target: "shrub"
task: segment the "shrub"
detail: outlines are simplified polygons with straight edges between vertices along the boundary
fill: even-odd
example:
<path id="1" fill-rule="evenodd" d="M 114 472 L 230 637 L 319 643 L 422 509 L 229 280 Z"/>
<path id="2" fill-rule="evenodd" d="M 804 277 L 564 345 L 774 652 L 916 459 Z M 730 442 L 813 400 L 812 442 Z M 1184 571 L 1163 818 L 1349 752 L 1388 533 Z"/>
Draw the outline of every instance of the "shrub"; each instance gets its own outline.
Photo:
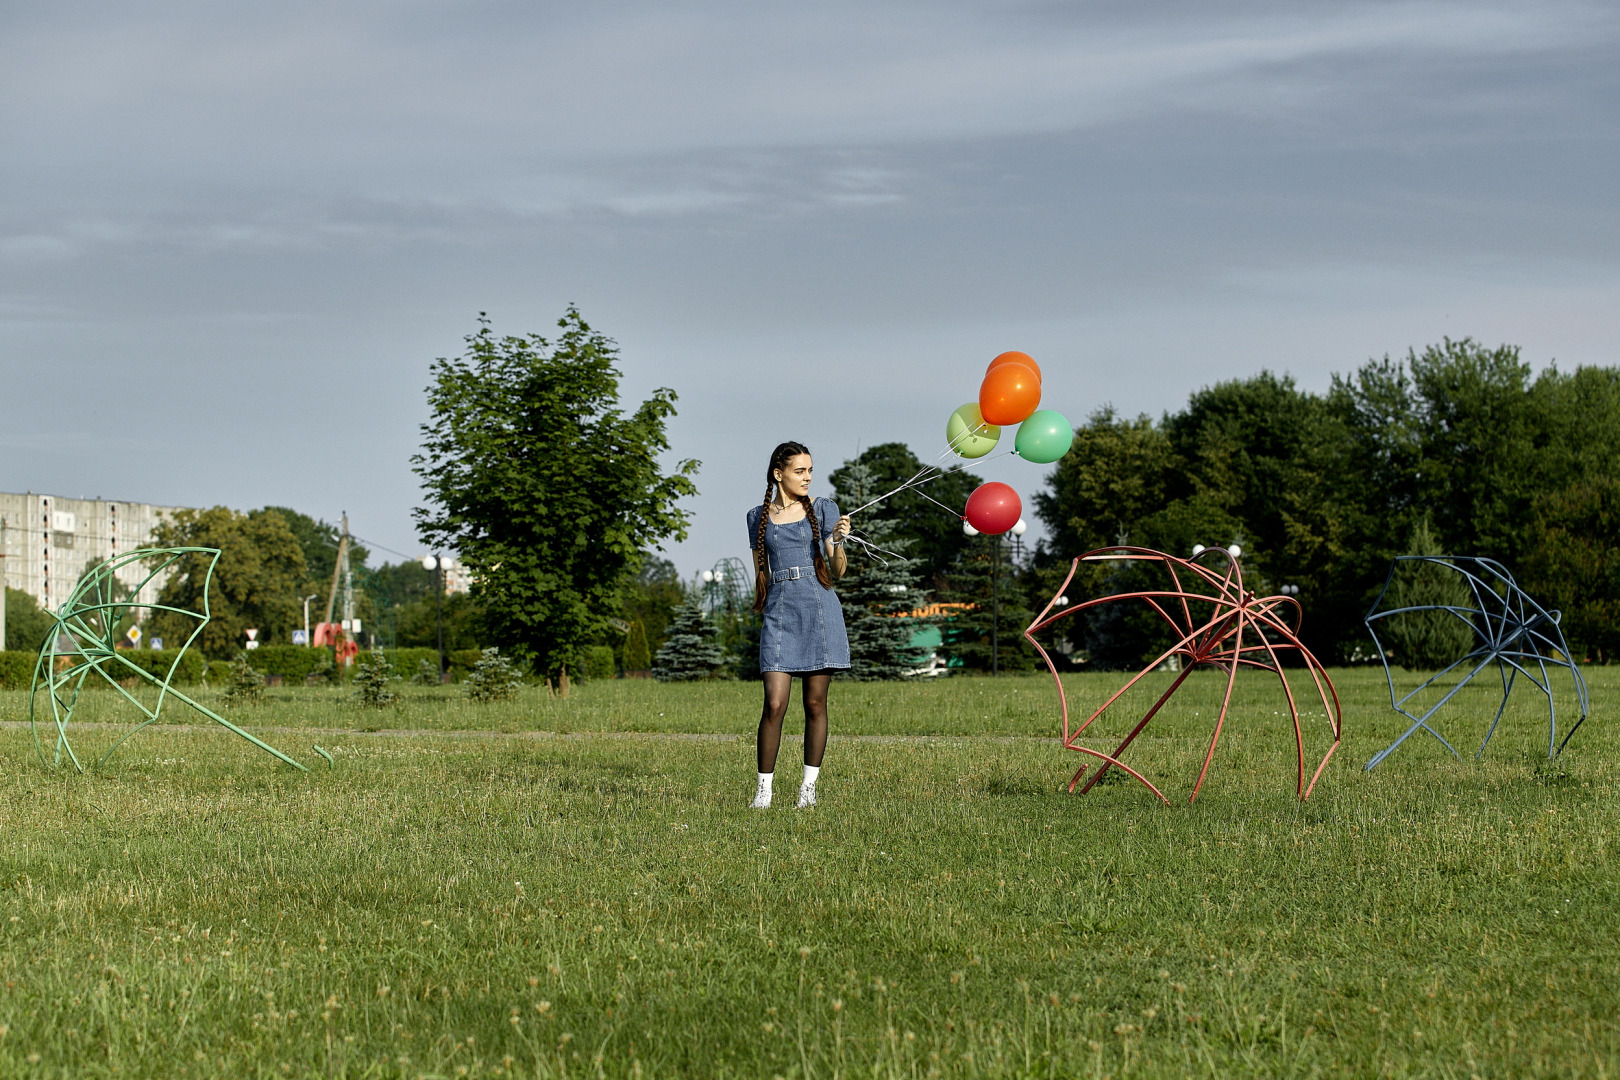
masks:
<path id="1" fill-rule="evenodd" d="M 38 653 L 18 650 L 7 650 L 0 653 L 0 689 L 25 689 L 30 688 Z"/>
<path id="2" fill-rule="evenodd" d="M 173 683 L 183 685 L 195 684 L 202 679 L 206 661 L 195 648 L 182 652 L 177 649 L 147 650 L 141 649 L 121 650 L 119 656 L 160 680 L 166 679 L 178 655 L 180 661 L 174 672 Z"/>
<path id="3" fill-rule="evenodd" d="M 301 681 L 333 664 L 333 651 L 327 647 L 310 647 L 287 644 L 268 644 L 254 650 L 253 663 L 266 675 L 278 675 L 290 681 Z"/>
<path id="4" fill-rule="evenodd" d="M 411 678 L 411 683 L 415 685 L 436 685 L 440 683 L 440 673 L 437 663 L 425 658 L 418 661 L 415 674 Z"/>
<path id="5" fill-rule="evenodd" d="M 452 650 L 447 653 L 448 669 L 453 682 L 460 682 L 469 677 L 471 673 L 483 658 L 484 651 L 477 649 Z"/>
<path id="6" fill-rule="evenodd" d="M 612 647 L 605 645 L 586 646 L 582 651 L 578 677 L 583 681 L 614 678 L 615 673 L 615 663 Z"/>
<path id="7" fill-rule="evenodd" d="M 660 681 L 679 681 L 720 678 L 726 658 L 717 641 L 716 629 L 703 612 L 698 596 L 695 592 L 677 615 L 670 628 L 668 640 L 656 655 L 653 677 Z"/>
<path id="8" fill-rule="evenodd" d="M 501 655 L 498 648 L 493 647 L 482 650 L 480 659 L 469 674 L 466 683 L 466 694 L 473 701 L 483 703 L 509 699 L 515 696 L 522 682 L 520 673 L 507 657 Z"/>
<path id="9" fill-rule="evenodd" d="M 261 703 L 264 695 L 264 680 L 262 674 L 251 666 L 247 652 L 243 651 L 229 664 L 223 700 L 226 706 Z"/>
<path id="10" fill-rule="evenodd" d="M 381 708 L 397 702 L 399 697 L 390 688 L 390 684 L 399 678 L 393 667 L 381 650 L 374 650 L 364 655 L 358 662 L 354 681 L 356 685 L 355 695 L 363 707 Z"/>
<path id="11" fill-rule="evenodd" d="M 393 666 L 396 672 L 418 671 L 422 662 L 426 661 L 437 671 L 439 660 L 437 648 L 427 647 L 402 647 L 393 649 L 383 649 L 383 654 Z"/>

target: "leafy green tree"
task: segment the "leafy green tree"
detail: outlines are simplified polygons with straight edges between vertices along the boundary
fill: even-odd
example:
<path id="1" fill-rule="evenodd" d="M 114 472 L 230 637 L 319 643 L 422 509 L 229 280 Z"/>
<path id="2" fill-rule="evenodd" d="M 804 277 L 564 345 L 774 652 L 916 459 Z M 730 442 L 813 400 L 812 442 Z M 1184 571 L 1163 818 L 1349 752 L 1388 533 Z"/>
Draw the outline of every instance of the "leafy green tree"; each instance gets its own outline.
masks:
<path id="1" fill-rule="evenodd" d="M 680 610 L 670 628 L 668 638 L 655 657 L 653 675 L 658 681 L 684 681 L 718 678 L 724 674 L 726 657 L 718 642 L 717 627 L 706 617 L 698 594 L 693 593 Z"/>
<path id="2" fill-rule="evenodd" d="M 649 658 L 665 643 L 670 624 L 687 597 L 676 567 L 670 560 L 644 552 L 635 574 L 623 579 L 620 590 L 620 612 L 627 621 L 641 624 Z M 628 670 L 642 670 L 650 666 L 650 662 L 642 668 L 633 668 L 626 659 L 622 665 Z"/>
<path id="3" fill-rule="evenodd" d="M 465 593 L 445 594 L 443 602 L 444 647 L 448 651 L 480 648 L 490 638 L 485 626 L 483 608 L 478 597 Z M 437 598 L 429 596 L 411 601 L 393 611 L 395 639 L 399 647 L 438 647 L 438 618 Z"/>
<path id="4" fill-rule="evenodd" d="M 22 590 L 6 587 L 5 593 L 6 611 L 6 649 L 16 651 L 37 651 L 43 644 L 55 624 L 52 616 L 41 608 L 32 595 Z"/>
<path id="5" fill-rule="evenodd" d="M 309 581 L 320 586 L 323 600 L 331 581 L 335 566 L 341 531 L 339 526 L 310 516 L 287 507 L 267 506 L 263 511 L 272 511 L 281 515 L 296 538 L 304 556 Z M 352 568 L 365 567 L 370 554 L 367 548 L 351 541 L 349 557 Z"/>
<path id="6" fill-rule="evenodd" d="M 245 641 L 244 628 L 258 628 L 260 641 L 287 641 L 293 628 L 303 626 L 298 587 L 306 580 L 307 568 L 298 540 L 278 510 L 255 510 L 243 515 L 224 507 L 180 511 L 154 529 L 153 544 L 160 547 L 194 546 L 220 548 L 221 554 L 206 601 L 213 617 L 197 640 L 205 655 L 222 659 L 236 655 Z M 198 611 L 205 609 L 203 593 L 209 562 L 207 555 L 189 555 L 180 560 L 159 595 L 162 603 Z M 194 621 L 170 612 L 155 612 L 146 632 L 177 644 L 184 641 L 196 627 Z"/>
<path id="7" fill-rule="evenodd" d="M 861 515 L 861 534 L 872 544 L 901 557 L 874 556 L 857 544 L 847 544 L 848 570 L 838 586 L 850 647 L 851 663 L 850 678 L 863 681 L 902 678 L 919 665 L 909 642 L 919 621 L 906 616 L 926 604 L 925 594 L 917 587 L 917 564 L 904 557 L 915 540 L 901 536 L 887 505 L 879 505 Z M 847 463 L 834 474 L 840 479 L 834 494 L 839 506 L 859 506 L 879 492 L 871 466 L 856 461 Z"/>
<path id="8" fill-rule="evenodd" d="M 1572 484 L 1543 494 L 1535 504 L 1535 534 L 1518 580 L 1543 606 L 1561 611 L 1561 625 L 1574 657 L 1610 664 L 1620 655 L 1620 478 L 1604 477 Z"/>
<path id="9" fill-rule="evenodd" d="M 951 457 L 940 463 L 948 472 L 916 489 L 905 491 L 886 500 L 881 505 L 893 526 L 894 539 L 909 542 L 907 551 L 915 561 L 918 578 L 925 588 L 936 588 L 969 545 L 961 529 L 961 520 L 939 505 L 952 508 L 965 507 L 967 498 L 983 479 L 961 468 L 965 460 Z M 871 470 L 866 486 L 880 496 L 914 476 L 924 465 L 904 443 L 884 443 L 867 449 L 832 473 L 829 479 L 834 491 L 850 490 L 849 468 L 859 465 Z M 859 507 L 866 499 L 846 505 L 840 500 L 840 509 L 847 513 Z M 856 527 L 864 529 L 870 509 L 856 519 Z"/>
<path id="10" fill-rule="evenodd" d="M 608 638 L 607 619 L 617 614 L 621 587 L 647 546 L 686 535 L 687 515 L 676 502 L 697 492 L 692 480 L 698 462 L 683 460 L 666 476 L 657 459 L 668 447 L 664 423 L 674 412 L 675 392 L 659 388 L 630 415 L 619 410 L 615 344 L 592 330 L 572 306 L 558 323 L 561 333 L 554 343 L 536 335 L 496 337 L 485 318 L 462 357 L 435 362 L 422 453 L 412 458 L 430 505 L 415 512 L 419 533 L 432 544 L 457 551 L 477 580 L 476 590 L 493 640 L 534 660 L 538 671 L 555 672 L 576 661 L 583 646 Z"/>

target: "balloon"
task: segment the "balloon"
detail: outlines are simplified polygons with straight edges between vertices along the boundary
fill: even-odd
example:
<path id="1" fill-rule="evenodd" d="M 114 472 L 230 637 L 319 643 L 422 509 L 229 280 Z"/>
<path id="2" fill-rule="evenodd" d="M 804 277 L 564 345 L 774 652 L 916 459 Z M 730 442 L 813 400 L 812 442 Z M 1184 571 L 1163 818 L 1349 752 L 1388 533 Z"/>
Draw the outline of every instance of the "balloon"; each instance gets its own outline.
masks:
<path id="1" fill-rule="evenodd" d="M 952 413 L 948 421 L 946 432 L 948 446 L 959 456 L 970 459 L 982 457 L 997 445 L 1000 430 L 998 426 L 984 425 L 978 404 L 969 402 L 960 407 Z"/>
<path id="2" fill-rule="evenodd" d="M 986 370 L 988 372 L 1008 363 L 1017 363 L 1025 365 L 1033 371 L 1038 381 L 1043 378 L 1041 370 L 1037 363 L 1026 353 L 1015 351 L 1001 353 L 991 361 Z"/>
<path id="3" fill-rule="evenodd" d="M 1064 456 L 1072 444 L 1074 433 L 1065 417 L 1056 411 L 1043 409 L 1033 413 L 1019 426 L 1015 441 L 1016 452 L 1027 461 L 1043 464 L 1055 462 Z"/>
<path id="4" fill-rule="evenodd" d="M 992 481 L 982 485 L 969 496 L 965 510 L 967 523 L 981 533 L 995 535 L 1003 534 L 1012 528 L 1020 518 L 1022 513 L 1021 501 L 1016 491 L 1007 484 Z"/>
<path id="5" fill-rule="evenodd" d="M 1041 393 L 1040 380 L 1028 366 L 1018 363 L 1008 362 L 988 371 L 982 383 L 978 402 L 984 422 L 997 425 L 1018 424 L 1034 412 L 1039 404 Z"/>

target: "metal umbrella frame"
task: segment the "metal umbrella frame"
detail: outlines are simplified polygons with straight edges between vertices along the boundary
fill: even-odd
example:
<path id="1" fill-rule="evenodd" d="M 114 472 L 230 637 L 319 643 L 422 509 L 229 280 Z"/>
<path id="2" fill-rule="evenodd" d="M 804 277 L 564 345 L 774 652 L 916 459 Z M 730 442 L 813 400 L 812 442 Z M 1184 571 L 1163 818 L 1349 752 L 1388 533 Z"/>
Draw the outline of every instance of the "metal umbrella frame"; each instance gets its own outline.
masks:
<path id="1" fill-rule="evenodd" d="M 1410 555 L 1393 558 L 1384 586 L 1364 620 L 1384 667 L 1393 708 L 1413 722 L 1398 739 L 1369 759 L 1364 769 L 1372 770 L 1418 730 L 1427 731 L 1461 761 L 1461 754 L 1429 723 L 1436 713 L 1490 664 L 1496 663 L 1502 683 L 1502 701 L 1474 757 L 1482 756 L 1503 715 L 1518 677 L 1522 675 L 1546 695 L 1549 715 L 1548 758 L 1558 756 L 1589 714 L 1587 685 L 1571 656 L 1560 626 L 1561 612 L 1547 609 L 1527 594 L 1502 564 L 1487 557 Z M 1388 653 L 1378 633 L 1377 622 L 1401 615 L 1428 612 L 1446 612 L 1462 620 L 1475 633 L 1476 647 L 1399 698 Z M 1429 604 L 1383 609 L 1385 599 L 1402 563 L 1430 563 L 1460 575 L 1473 597 L 1473 606 Z M 1573 680 L 1581 715 L 1559 743 L 1557 736 L 1556 706 L 1549 667 L 1566 669 Z M 1420 716 L 1413 713 L 1406 704 L 1454 670 L 1472 664 L 1464 676 Z"/>
<path id="2" fill-rule="evenodd" d="M 1223 548 L 1208 548 L 1187 560 L 1148 548 L 1118 546 L 1091 551 L 1074 560 L 1060 588 L 1024 633 L 1046 664 L 1056 682 L 1062 717 L 1062 746 L 1102 762 L 1080 792 L 1089 791 L 1111 767 L 1119 767 L 1168 804 L 1169 800 L 1154 784 L 1119 758 L 1199 665 L 1227 670 L 1227 684 L 1209 746 L 1188 803 L 1195 801 L 1210 768 L 1226 719 L 1239 668 L 1254 668 L 1275 673 L 1284 691 L 1295 735 L 1298 769 L 1296 793 L 1301 802 L 1308 799 L 1342 738 L 1342 710 L 1337 693 L 1325 669 L 1298 637 L 1303 608 L 1292 595 L 1260 597 L 1245 588 L 1238 559 Z M 1052 659 L 1034 635 L 1064 618 L 1105 604 L 1137 600 L 1148 605 L 1174 632 L 1178 639 L 1108 698 L 1083 723 L 1071 728 L 1066 693 Z M 1088 728 L 1138 682 L 1175 656 L 1183 667 L 1176 678 L 1111 754 L 1082 744 L 1078 741 Z M 1120 562 L 1144 562 L 1164 567 L 1172 588 L 1129 592 L 1099 597 L 1052 612 L 1083 562 Z M 1285 653 L 1296 653 L 1310 673 L 1334 739 L 1307 782 L 1304 737 L 1297 701 L 1280 659 Z M 1087 760 L 1068 784 L 1071 793 L 1095 762 Z M 1225 566 L 1208 565 L 1208 558 L 1225 558 Z M 1208 604 L 1208 618 L 1193 615 Z M 1292 626 L 1280 613 L 1292 609 Z"/>
<path id="3" fill-rule="evenodd" d="M 174 687 L 173 680 L 182 657 L 211 619 L 207 595 L 221 551 L 213 547 L 178 547 L 135 550 L 97 565 L 78 585 L 58 610 L 51 632 L 40 649 L 33 678 L 29 707 L 30 728 L 39 758 L 47 767 L 59 767 L 65 757 L 81 774 L 85 770 L 68 737 L 67 728 L 83 687 L 92 674 L 99 676 L 145 716 L 94 764 L 99 768 L 134 734 L 158 720 L 163 704 L 171 696 L 289 765 L 308 772 L 301 763 L 222 717 Z M 116 647 L 115 630 L 128 611 L 136 606 L 183 615 L 198 621 L 161 679 L 134 663 Z M 131 597 L 179 561 L 192 556 L 208 557 L 201 612 L 162 603 L 137 604 L 118 596 L 126 586 L 115 576 L 119 570 L 132 565 L 143 566 L 146 572 L 139 585 L 128 591 Z M 55 755 L 47 757 L 39 734 L 40 693 L 48 700 L 56 734 Z M 158 688 L 157 702 L 148 708 L 121 683 L 132 678 Z"/>

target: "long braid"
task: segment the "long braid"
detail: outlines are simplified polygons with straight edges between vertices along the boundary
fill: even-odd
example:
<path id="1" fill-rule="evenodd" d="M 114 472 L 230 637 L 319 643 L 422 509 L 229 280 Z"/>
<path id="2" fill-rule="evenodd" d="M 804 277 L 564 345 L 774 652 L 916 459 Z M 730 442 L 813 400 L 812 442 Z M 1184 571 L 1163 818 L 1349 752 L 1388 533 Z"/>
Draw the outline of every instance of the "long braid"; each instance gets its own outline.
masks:
<path id="1" fill-rule="evenodd" d="M 832 578 L 825 564 L 822 548 L 820 528 L 811 499 L 806 494 L 798 500 L 804 508 L 812 528 L 813 538 L 812 554 L 817 581 L 825 588 L 832 588 Z"/>
<path id="2" fill-rule="evenodd" d="M 754 558 L 756 570 L 756 588 L 753 609 L 756 613 L 763 611 L 770 583 L 768 556 L 765 549 L 765 536 L 770 510 L 770 504 L 775 484 L 768 480 L 764 501 L 762 505 L 754 545 Z"/>

